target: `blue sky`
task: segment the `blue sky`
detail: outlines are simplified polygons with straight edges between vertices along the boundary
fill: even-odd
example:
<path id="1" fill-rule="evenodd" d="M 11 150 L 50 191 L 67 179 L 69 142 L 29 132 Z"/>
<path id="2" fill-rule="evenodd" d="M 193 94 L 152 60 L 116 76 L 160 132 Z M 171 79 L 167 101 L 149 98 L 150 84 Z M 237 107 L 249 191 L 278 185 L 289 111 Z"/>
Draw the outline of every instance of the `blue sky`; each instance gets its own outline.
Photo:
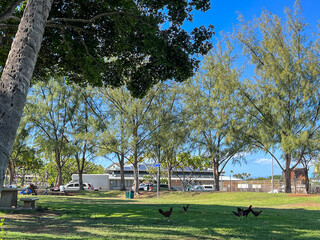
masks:
<path id="1" fill-rule="evenodd" d="M 194 22 L 189 25 L 196 26 L 203 25 L 207 26 L 210 24 L 214 24 L 216 33 L 215 37 L 219 39 L 220 32 L 232 32 L 233 28 L 237 23 L 238 11 L 242 14 L 246 20 L 251 20 L 255 17 L 259 17 L 261 14 L 263 9 L 267 9 L 274 14 L 284 17 L 284 11 L 285 7 L 293 8 L 295 0 L 228 0 L 230 1 L 222 0 L 216 0 L 211 3 L 211 9 L 205 13 L 197 13 L 194 18 Z M 236 173 L 244 173 L 242 172 L 250 173 L 252 177 L 264 177 L 271 176 L 272 168 L 271 163 L 272 161 L 270 156 L 263 153 L 251 154 L 246 156 L 247 164 L 243 163 L 241 166 L 237 165 L 228 164 L 226 168 L 226 175 L 230 175 L 230 170 L 232 170 Z M 303 13 L 306 21 L 309 25 L 311 31 L 319 31 L 316 26 L 319 24 L 320 14 L 320 0 L 301 0 L 300 2 L 303 9 Z M 281 169 L 274 160 L 274 175 L 281 175 Z M 212 41 L 215 43 L 215 39 Z"/>
<path id="2" fill-rule="evenodd" d="M 275 14 L 284 17 L 284 9 L 286 6 L 292 9 L 294 4 L 295 0 L 214 0 L 211 4 L 211 9 L 205 13 L 197 12 L 194 15 L 194 22 L 186 24 L 186 30 L 203 25 L 207 26 L 211 24 L 215 26 L 215 37 L 219 38 L 220 32 L 232 32 L 233 26 L 238 23 L 237 19 L 238 15 L 237 12 L 240 12 L 244 16 L 246 20 L 252 20 L 252 18 L 260 16 L 264 8 Z M 232 170 L 236 173 L 241 173 L 243 172 L 250 173 L 252 177 L 264 177 L 271 176 L 271 157 L 263 153 L 257 153 L 257 154 L 246 155 L 247 164 L 243 163 L 242 166 L 229 164 L 226 168 L 226 175 L 230 176 L 230 170 Z M 320 0 L 300 0 L 306 22 L 309 24 L 312 31 L 318 31 L 316 27 L 317 23 L 320 24 L 319 20 L 320 18 Z M 274 175 L 281 175 L 281 168 L 274 162 Z M 111 163 L 104 160 L 99 162 L 106 167 Z M 213 39 L 214 45 L 217 39 Z"/>

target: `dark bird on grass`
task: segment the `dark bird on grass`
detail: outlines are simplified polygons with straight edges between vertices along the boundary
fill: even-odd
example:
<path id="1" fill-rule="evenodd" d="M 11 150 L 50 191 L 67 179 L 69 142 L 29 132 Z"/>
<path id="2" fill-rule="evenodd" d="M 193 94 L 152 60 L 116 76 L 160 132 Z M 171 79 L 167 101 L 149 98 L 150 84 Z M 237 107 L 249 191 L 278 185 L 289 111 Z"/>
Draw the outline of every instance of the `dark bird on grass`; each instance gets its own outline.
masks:
<path id="1" fill-rule="evenodd" d="M 251 211 L 252 205 L 251 205 L 245 210 L 243 210 L 243 216 L 246 216 L 246 218 Z"/>
<path id="2" fill-rule="evenodd" d="M 188 204 L 185 206 L 183 206 L 184 211 L 186 214 L 190 205 Z"/>
<path id="3" fill-rule="evenodd" d="M 163 215 L 165 218 L 169 218 L 169 220 L 172 213 L 172 206 L 169 211 L 165 212 L 161 209 L 159 209 L 159 213 Z"/>
<path id="4" fill-rule="evenodd" d="M 257 217 L 264 211 L 255 211 L 251 209 L 251 211 L 255 217 Z"/>
<path id="5" fill-rule="evenodd" d="M 238 209 L 241 210 L 237 212 L 233 211 L 232 211 L 234 215 L 236 215 L 238 217 L 242 217 L 243 215 L 243 211 L 244 213 L 243 209 Z"/>

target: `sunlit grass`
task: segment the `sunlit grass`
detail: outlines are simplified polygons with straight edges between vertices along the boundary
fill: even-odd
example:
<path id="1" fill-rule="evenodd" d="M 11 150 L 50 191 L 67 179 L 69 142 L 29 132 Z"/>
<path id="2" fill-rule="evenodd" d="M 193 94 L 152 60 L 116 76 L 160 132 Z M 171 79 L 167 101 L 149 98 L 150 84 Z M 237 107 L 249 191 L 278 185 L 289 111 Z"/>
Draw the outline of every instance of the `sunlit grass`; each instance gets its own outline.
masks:
<path id="1" fill-rule="evenodd" d="M 42 212 L 31 211 L 23 212 L 2 212 L 1 216 L 6 218 L 4 225 L 6 235 L 5 239 L 260 239 L 320 239 L 319 225 L 320 221 L 320 197 L 316 196 L 303 197 L 284 194 L 252 193 L 243 192 L 229 193 L 219 193 L 161 192 L 159 199 L 155 194 L 144 194 L 137 196 L 133 199 L 126 199 L 124 192 L 112 191 L 108 192 L 86 192 L 73 196 L 40 196 L 37 205 L 44 209 L 49 209 Z M 251 213 L 247 218 L 239 219 L 231 213 L 239 206 L 247 207 L 252 204 L 255 210 L 263 210 L 262 215 L 256 218 Z M 170 221 L 158 213 L 158 209 L 168 210 L 172 205 L 173 211 Z M 184 213 L 182 205 L 191 204 L 188 213 Z"/>

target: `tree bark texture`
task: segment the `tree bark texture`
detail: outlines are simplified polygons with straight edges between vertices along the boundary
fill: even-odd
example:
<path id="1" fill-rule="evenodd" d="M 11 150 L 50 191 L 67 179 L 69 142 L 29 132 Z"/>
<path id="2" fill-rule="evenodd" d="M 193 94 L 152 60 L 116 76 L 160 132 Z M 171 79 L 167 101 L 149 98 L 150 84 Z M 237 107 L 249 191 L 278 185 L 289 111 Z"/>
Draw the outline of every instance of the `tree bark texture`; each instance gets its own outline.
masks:
<path id="1" fill-rule="evenodd" d="M 220 191 L 219 184 L 219 176 L 220 176 L 218 168 L 219 167 L 217 163 L 216 163 L 214 159 L 211 161 L 213 162 L 212 167 L 213 165 L 213 176 L 215 188 L 216 191 Z"/>
<path id="2" fill-rule="evenodd" d="M 124 167 L 124 153 L 121 153 L 120 160 L 119 159 L 120 169 L 120 191 L 125 191 L 126 189 L 125 182 Z"/>
<path id="3" fill-rule="evenodd" d="M 0 190 L 2 190 L 6 170 L 9 162 L 9 158 L 11 154 L 16 134 L 22 115 L 32 76 L 41 44 L 46 23 L 52 4 L 53 0 L 28 0 L 25 10 L 12 45 L 1 77 L 0 86 Z"/>
<path id="4" fill-rule="evenodd" d="M 292 169 L 290 167 L 291 159 L 291 155 L 289 154 L 285 154 L 286 167 L 285 170 L 285 193 L 292 193 L 291 186 L 291 175 Z"/>

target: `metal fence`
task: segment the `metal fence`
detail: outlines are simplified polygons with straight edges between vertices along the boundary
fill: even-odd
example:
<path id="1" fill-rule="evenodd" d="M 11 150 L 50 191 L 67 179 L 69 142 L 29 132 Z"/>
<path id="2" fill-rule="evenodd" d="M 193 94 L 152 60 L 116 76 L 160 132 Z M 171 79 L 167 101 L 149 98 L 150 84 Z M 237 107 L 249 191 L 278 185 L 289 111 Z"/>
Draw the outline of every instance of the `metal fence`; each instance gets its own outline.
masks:
<path id="1" fill-rule="evenodd" d="M 220 189 L 223 191 L 233 191 L 254 192 L 284 192 L 285 188 L 285 185 L 283 181 L 276 180 L 275 179 L 273 183 L 269 180 L 251 180 L 249 181 L 226 181 L 220 182 Z M 302 181 L 296 180 L 298 181 L 292 181 L 291 190 L 292 188 L 292 193 L 306 194 L 306 190 L 305 185 Z"/>

